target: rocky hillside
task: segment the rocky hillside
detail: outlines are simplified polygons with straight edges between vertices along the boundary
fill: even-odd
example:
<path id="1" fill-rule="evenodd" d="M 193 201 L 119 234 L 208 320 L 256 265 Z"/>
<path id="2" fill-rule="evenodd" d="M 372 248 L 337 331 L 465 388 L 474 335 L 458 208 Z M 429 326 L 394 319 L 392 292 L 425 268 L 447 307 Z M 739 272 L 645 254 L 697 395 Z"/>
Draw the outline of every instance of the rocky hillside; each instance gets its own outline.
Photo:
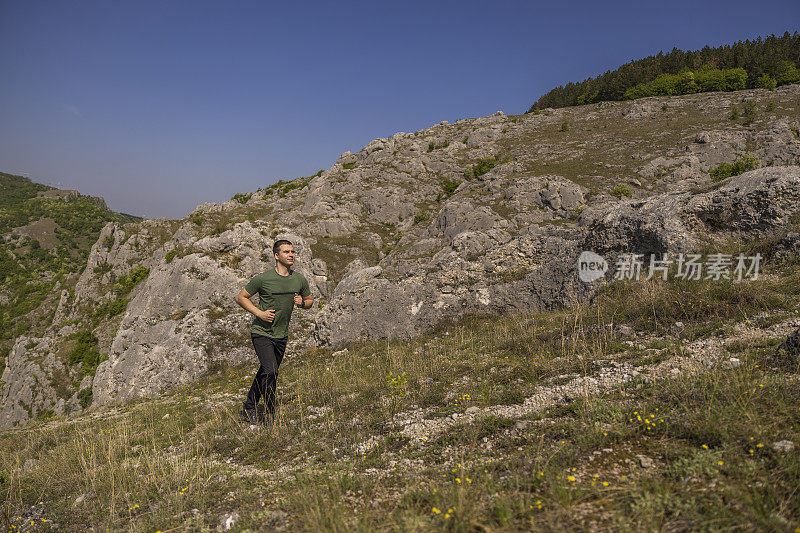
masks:
<path id="1" fill-rule="evenodd" d="M 0 269 L 0 373 L 5 367 L 6 359 L 19 335 L 39 335 L 52 325 L 59 295 L 73 291 L 91 249 L 104 225 L 110 222 L 125 223 L 142 219 L 110 211 L 102 198 L 83 195 L 74 190 L 62 190 L 36 183 L 24 177 L 0 173 Z"/>
<path id="2" fill-rule="evenodd" d="M 355 339 L 412 336 L 447 318 L 471 314 L 544 310 L 590 299 L 605 282 L 585 283 L 578 278 L 577 259 L 583 249 L 599 252 L 612 266 L 620 253 L 758 251 L 772 262 L 797 255 L 800 208 L 800 86 L 788 85 L 773 91 L 755 90 L 601 103 L 516 116 L 499 113 L 372 141 L 356 154 L 345 152 L 332 167 L 313 176 L 276 184 L 219 204 L 202 204 L 187 219 L 106 224 L 72 293 L 61 294 L 51 325 L 16 337 L 4 372 L 0 424 L 8 426 L 27 419 L 74 412 L 89 405 L 156 394 L 196 380 L 220 363 L 252 360 L 246 314 L 233 303 L 233 297 L 250 277 L 272 266 L 271 245 L 276 238 L 290 238 L 300 252 L 298 269 L 308 277 L 317 302 L 312 310 L 298 313 L 289 350 L 312 345 L 342 346 Z"/>

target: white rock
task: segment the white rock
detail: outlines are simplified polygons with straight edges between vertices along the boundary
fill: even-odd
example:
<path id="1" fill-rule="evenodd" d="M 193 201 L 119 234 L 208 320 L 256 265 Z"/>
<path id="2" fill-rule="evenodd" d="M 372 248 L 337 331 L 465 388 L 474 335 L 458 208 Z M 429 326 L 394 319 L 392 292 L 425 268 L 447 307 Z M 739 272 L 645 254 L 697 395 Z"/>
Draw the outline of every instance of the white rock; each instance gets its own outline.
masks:
<path id="1" fill-rule="evenodd" d="M 239 519 L 239 515 L 237 511 L 232 513 L 223 515 L 220 518 L 219 526 L 217 528 L 218 531 L 229 531 L 235 524 Z"/>
<path id="2" fill-rule="evenodd" d="M 28 459 L 27 459 L 23 465 L 23 472 L 29 472 L 33 470 L 38 466 L 38 462 L 36 459 L 30 458 Z"/>
<path id="3" fill-rule="evenodd" d="M 782 452 L 789 452 L 793 450 L 795 446 L 793 442 L 788 440 L 782 440 L 772 444 L 772 448 L 777 451 Z"/>

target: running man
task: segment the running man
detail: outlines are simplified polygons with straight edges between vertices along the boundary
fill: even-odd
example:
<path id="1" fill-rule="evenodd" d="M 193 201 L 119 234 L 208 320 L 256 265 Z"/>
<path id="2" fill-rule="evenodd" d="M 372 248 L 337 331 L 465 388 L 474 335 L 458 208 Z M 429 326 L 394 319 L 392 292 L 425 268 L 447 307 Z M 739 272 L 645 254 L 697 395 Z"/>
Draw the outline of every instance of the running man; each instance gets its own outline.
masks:
<path id="1" fill-rule="evenodd" d="M 295 253 L 292 243 L 287 240 L 277 240 L 272 247 L 276 263 L 275 268 L 256 275 L 240 292 L 234 299 L 240 306 L 255 316 L 250 329 L 252 342 L 260 364 L 240 414 L 243 421 L 256 425 L 260 418 L 256 407 L 261 397 L 265 399 L 264 425 L 268 427 L 274 422 L 276 381 L 279 367 L 284 355 L 288 338 L 288 327 L 294 306 L 304 309 L 310 308 L 313 303 L 308 282 L 302 274 L 291 270 L 295 260 Z M 257 308 L 250 299 L 255 293 L 259 293 L 259 303 Z"/>

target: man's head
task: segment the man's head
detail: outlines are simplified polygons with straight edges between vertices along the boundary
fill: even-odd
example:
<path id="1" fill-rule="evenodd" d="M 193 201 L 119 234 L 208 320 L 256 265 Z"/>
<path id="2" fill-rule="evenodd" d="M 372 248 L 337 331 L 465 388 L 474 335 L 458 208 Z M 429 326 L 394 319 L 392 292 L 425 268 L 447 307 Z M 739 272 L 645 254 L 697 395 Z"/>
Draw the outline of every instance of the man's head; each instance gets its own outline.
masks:
<path id="1" fill-rule="evenodd" d="M 273 252 L 277 263 L 281 263 L 288 268 L 293 265 L 295 257 L 295 252 L 292 243 L 286 239 L 276 240 L 273 246 Z"/>

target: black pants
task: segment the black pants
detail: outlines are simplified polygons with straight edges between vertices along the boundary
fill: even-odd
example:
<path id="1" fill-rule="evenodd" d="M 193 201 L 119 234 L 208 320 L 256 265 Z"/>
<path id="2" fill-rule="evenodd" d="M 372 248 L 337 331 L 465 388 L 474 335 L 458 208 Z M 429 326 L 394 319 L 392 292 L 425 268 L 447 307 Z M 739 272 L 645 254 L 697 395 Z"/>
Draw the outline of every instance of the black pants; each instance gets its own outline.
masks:
<path id="1" fill-rule="evenodd" d="M 251 334 L 252 341 L 259 360 L 260 366 L 255 376 L 243 407 L 248 410 L 254 410 L 260 399 L 265 396 L 265 404 L 269 414 L 274 414 L 276 401 L 275 393 L 278 368 L 283 358 L 288 338 L 276 339 L 260 335 Z"/>

